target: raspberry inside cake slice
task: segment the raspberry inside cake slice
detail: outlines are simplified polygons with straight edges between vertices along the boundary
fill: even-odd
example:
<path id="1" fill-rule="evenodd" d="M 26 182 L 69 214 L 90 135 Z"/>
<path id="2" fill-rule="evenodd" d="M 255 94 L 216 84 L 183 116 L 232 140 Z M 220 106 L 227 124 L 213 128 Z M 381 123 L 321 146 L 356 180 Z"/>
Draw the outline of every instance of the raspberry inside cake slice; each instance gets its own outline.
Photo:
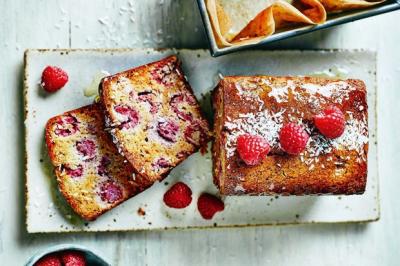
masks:
<path id="1" fill-rule="evenodd" d="M 233 76 L 222 79 L 213 94 L 215 138 L 213 149 L 213 164 L 214 180 L 223 195 L 259 194 L 270 195 L 276 194 L 291 195 L 316 194 L 360 194 L 364 192 L 367 179 L 368 130 L 367 96 L 365 84 L 360 80 L 337 80 L 309 77 Z"/>
<path id="2" fill-rule="evenodd" d="M 50 158 L 54 166 L 59 188 L 61 192 L 76 213 L 86 220 L 93 220 L 103 213 L 142 191 L 152 184 L 146 183 L 141 178 L 137 178 L 131 166 L 124 157 L 119 154 L 111 138 L 104 130 L 104 115 L 98 103 L 68 112 L 50 119 L 46 126 L 46 141 Z"/>
<path id="3" fill-rule="evenodd" d="M 174 167 L 209 141 L 210 137 L 209 126 L 191 89 L 183 74 L 178 59 L 173 55 L 160 61 L 141 66 L 103 79 L 100 88 L 100 101 L 104 109 L 108 128 L 121 153 L 125 156 L 140 175 L 150 181 L 160 180 L 168 174 Z"/>

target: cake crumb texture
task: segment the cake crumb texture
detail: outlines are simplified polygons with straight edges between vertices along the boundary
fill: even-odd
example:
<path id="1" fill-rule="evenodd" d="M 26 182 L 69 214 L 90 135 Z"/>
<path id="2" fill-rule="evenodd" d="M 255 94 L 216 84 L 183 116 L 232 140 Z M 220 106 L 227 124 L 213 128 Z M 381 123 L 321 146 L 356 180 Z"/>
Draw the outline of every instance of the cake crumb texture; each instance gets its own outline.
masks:
<path id="1" fill-rule="evenodd" d="M 104 118 L 102 110 L 98 104 L 94 104 L 77 109 L 52 118 L 47 122 L 45 135 L 50 159 L 55 168 L 55 173 L 60 191 L 77 214 L 86 220 L 94 220 L 100 215 L 149 187 L 150 183 L 136 177 L 131 165 L 119 154 L 108 133 L 104 131 Z"/>

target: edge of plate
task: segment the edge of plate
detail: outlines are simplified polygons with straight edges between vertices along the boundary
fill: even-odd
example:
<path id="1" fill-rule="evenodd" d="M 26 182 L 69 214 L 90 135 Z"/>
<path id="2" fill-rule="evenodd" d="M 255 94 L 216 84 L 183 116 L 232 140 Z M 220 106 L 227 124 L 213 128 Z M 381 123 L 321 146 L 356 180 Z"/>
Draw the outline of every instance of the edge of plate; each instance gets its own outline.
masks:
<path id="1" fill-rule="evenodd" d="M 81 48 L 65 49 L 61 48 L 51 49 L 44 48 L 42 49 L 27 49 L 24 53 L 23 97 L 24 113 L 24 144 L 25 172 L 24 176 L 25 180 L 25 227 L 28 233 L 33 234 L 64 233 L 78 233 L 113 232 L 129 232 L 152 231 L 176 231 L 206 229 L 213 229 L 217 228 L 224 229 L 236 228 L 259 227 L 286 226 L 308 225 L 317 224 L 364 224 L 379 221 L 381 216 L 379 174 L 378 145 L 378 116 L 377 112 L 378 104 L 377 63 L 377 52 L 373 49 L 304 49 L 278 50 L 267 50 L 257 49 L 246 52 L 253 52 L 259 50 L 269 53 L 276 52 L 292 53 L 290 52 L 325 52 L 329 53 L 338 52 L 368 52 L 372 54 L 375 60 L 374 85 L 374 94 L 375 98 L 374 109 L 374 116 L 376 125 L 374 130 L 376 141 L 376 157 L 375 155 L 377 170 L 376 172 L 377 176 L 377 215 L 373 218 L 362 220 L 352 220 L 336 222 L 324 221 L 313 221 L 285 222 L 262 224 L 225 225 L 217 225 L 215 222 L 213 225 L 178 227 L 171 227 L 144 229 L 129 229 L 97 230 L 71 230 L 69 229 L 61 231 L 46 231 L 32 230 L 29 226 L 28 219 L 29 215 L 28 170 L 28 157 L 27 146 L 29 133 L 26 121 L 28 118 L 29 108 L 28 93 L 29 87 L 28 80 L 29 74 L 27 70 L 31 53 L 65 52 L 67 54 L 70 52 L 88 52 L 111 53 L 118 53 L 140 51 L 157 51 L 155 52 L 173 51 L 179 55 L 179 51 L 206 51 L 209 49 L 199 49 L 153 48 L 88 48 L 90 49 Z"/>

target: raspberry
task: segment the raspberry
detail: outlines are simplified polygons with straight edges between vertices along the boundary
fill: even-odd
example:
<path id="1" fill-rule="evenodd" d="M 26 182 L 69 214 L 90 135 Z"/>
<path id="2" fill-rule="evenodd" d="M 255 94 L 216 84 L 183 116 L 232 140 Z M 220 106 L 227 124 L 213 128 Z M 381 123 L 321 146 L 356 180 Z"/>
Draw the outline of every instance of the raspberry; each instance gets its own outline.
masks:
<path id="1" fill-rule="evenodd" d="M 94 158 L 96 153 L 96 145 L 94 141 L 89 139 L 84 139 L 84 140 L 76 142 L 76 148 L 79 154 L 80 154 L 85 157 L 85 159 L 89 160 Z"/>
<path id="2" fill-rule="evenodd" d="M 171 142 L 175 142 L 176 141 L 176 137 L 179 130 L 179 127 L 175 122 L 171 121 L 161 121 L 163 122 L 159 122 L 157 127 L 157 131 L 160 136 L 166 140 Z"/>
<path id="3" fill-rule="evenodd" d="M 172 97 L 170 101 L 170 105 L 173 111 L 177 114 L 178 118 L 179 118 L 184 121 L 191 121 L 193 118 L 189 108 L 192 106 L 196 105 L 196 100 L 192 95 L 188 94 L 177 94 Z"/>
<path id="4" fill-rule="evenodd" d="M 60 260 L 56 254 L 48 254 L 50 255 L 46 255 L 43 257 L 38 261 L 33 265 L 35 266 L 60 266 L 62 265 Z"/>
<path id="5" fill-rule="evenodd" d="M 61 259 L 62 261 L 64 266 L 85 266 L 87 265 L 85 257 L 83 253 L 78 251 L 66 251 L 61 254 Z"/>
<path id="6" fill-rule="evenodd" d="M 60 68 L 59 67 L 51 66 L 47 66 L 44 70 L 42 74 L 41 82 L 41 86 L 48 92 L 53 92 L 57 91 L 63 87 L 68 81 L 68 76 L 66 72 Z"/>
<path id="7" fill-rule="evenodd" d="M 62 118 L 57 121 L 55 130 L 55 134 L 59 136 L 66 137 L 71 135 L 75 133 L 79 130 L 79 125 L 78 127 L 79 122 L 76 117 L 72 116 L 68 116 Z"/>
<path id="8" fill-rule="evenodd" d="M 139 115 L 137 111 L 132 108 L 128 106 L 122 105 L 118 105 L 114 107 L 114 110 L 118 113 L 123 116 L 123 120 L 121 124 L 121 128 L 123 129 L 127 129 L 134 128 L 139 122 Z"/>
<path id="9" fill-rule="evenodd" d="M 208 220 L 212 219 L 215 214 L 216 213 L 224 210 L 224 203 L 218 198 L 212 195 L 207 193 L 203 193 L 199 198 L 197 204 L 198 209 L 200 213 L 203 218 Z"/>
<path id="10" fill-rule="evenodd" d="M 159 108 L 159 104 L 154 101 L 154 96 L 151 91 L 145 91 L 138 94 L 138 100 L 143 102 L 147 102 L 150 106 L 150 112 L 153 114 L 157 113 Z"/>
<path id="11" fill-rule="evenodd" d="M 335 106 L 330 106 L 324 110 L 321 114 L 314 116 L 314 122 L 316 127 L 317 127 L 321 134 L 328 138 L 332 139 L 340 137 L 343 133 L 345 128 L 345 117 L 341 110 Z"/>
<path id="12" fill-rule="evenodd" d="M 152 165 L 153 167 L 157 169 L 166 168 L 171 167 L 171 163 L 166 159 L 164 158 L 160 158 L 157 160 Z"/>
<path id="13" fill-rule="evenodd" d="M 184 183 L 183 182 L 179 182 L 175 184 L 163 195 L 163 200 L 166 205 L 171 208 L 176 208 L 180 209 L 189 206 L 192 200 L 192 192 L 190 188 Z"/>
<path id="14" fill-rule="evenodd" d="M 270 150 L 270 146 L 266 140 L 262 137 L 258 135 L 243 134 L 237 138 L 237 150 L 240 157 L 247 165 L 253 166 L 259 164 L 262 160 L 268 154 Z"/>
<path id="15" fill-rule="evenodd" d="M 100 188 L 100 196 L 102 200 L 111 204 L 121 199 L 123 195 L 121 188 L 114 182 L 110 180 L 106 182 L 102 184 L 102 185 Z"/>
<path id="16" fill-rule="evenodd" d="M 72 177 L 81 177 L 83 174 L 83 166 L 79 164 L 80 165 L 77 165 L 75 169 L 74 169 L 69 166 L 65 166 L 64 164 L 63 168 L 64 168 L 66 173 Z"/>
<path id="17" fill-rule="evenodd" d="M 196 146 L 198 146 L 204 142 L 206 140 L 207 136 L 203 129 L 201 128 L 200 123 L 195 121 L 186 128 L 184 132 L 185 139 L 190 143 Z"/>
<path id="18" fill-rule="evenodd" d="M 98 174 L 102 176 L 106 176 L 108 173 L 107 167 L 111 164 L 111 161 L 109 157 L 105 156 L 104 155 L 101 159 L 97 169 Z"/>
<path id="19" fill-rule="evenodd" d="M 157 65 L 155 67 L 151 72 L 151 74 L 154 80 L 158 83 L 168 87 L 173 85 L 174 84 L 174 80 L 172 74 L 171 76 L 172 73 L 175 69 L 175 65 L 174 65 L 169 62 L 170 63 L 163 65 L 165 64 L 160 63 Z"/>
<path id="20" fill-rule="evenodd" d="M 176 156 L 178 159 L 187 158 L 185 157 L 189 156 L 190 152 L 189 154 L 187 151 L 181 151 L 177 153 Z"/>
<path id="21" fill-rule="evenodd" d="M 285 125 L 284 125 L 280 131 L 279 136 L 280 144 L 283 150 L 292 155 L 297 155 L 301 153 L 305 148 L 307 144 L 309 137 L 309 136 L 302 126 L 295 123 L 289 123 Z"/>

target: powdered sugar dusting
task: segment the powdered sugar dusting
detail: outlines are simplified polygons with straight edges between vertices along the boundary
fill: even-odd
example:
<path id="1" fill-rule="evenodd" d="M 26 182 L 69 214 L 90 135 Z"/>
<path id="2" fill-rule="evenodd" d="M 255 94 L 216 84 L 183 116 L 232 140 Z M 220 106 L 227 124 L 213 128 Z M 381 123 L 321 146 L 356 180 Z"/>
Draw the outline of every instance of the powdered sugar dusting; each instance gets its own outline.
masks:
<path id="1" fill-rule="evenodd" d="M 350 150 L 356 150 L 361 156 L 362 160 L 366 161 L 364 150 L 364 145 L 368 143 L 369 139 L 368 134 L 368 128 L 367 123 L 365 115 L 362 120 L 358 120 L 353 118 L 350 113 L 350 118 L 347 122 L 346 126 L 345 131 L 342 136 L 332 141 L 332 145 L 337 149 L 341 149 L 346 148 Z"/>
<path id="2" fill-rule="evenodd" d="M 295 84 L 292 80 L 288 80 L 286 85 L 281 87 L 273 86 L 272 85 L 268 80 L 264 80 L 264 82 L 265 84 L 270 86 L 271 87 L 271 91 L 268 94 L 269 97 L 274 97 L 275 99 L 278 103 L 285 102 L 288 100 L 289 88 L 293 93 L 295 88 Z"/>
<path id="3" fill-rule="evenodd" d="M 355 119 L 350 112 L 349 117 L 346 123 L 345 131 L 339 138 L 333 139 L 328 139 L 322 135 L 317 131 L 313 128 L 308 127 L 306 131 L 311 132 L 309 141 L 306 148 L 306 151 L 301 154 L 301 161 L 308 165 L 312 166 L 314 163 L 318 163 L 320 155 L 332 153 L 333 149 L 340 150 L 355 150 L 359 155 L 358 162 L 365 161 L 367 160 L 364 150 L 364 145 L 368 143 L 369 139 L 368 134 L 368 126 L 365 115 L 361 120 Z"/>
<path id="4" fill-rule="evenodd" d="M 235 85 L 236 90 L 237 88 L 238 93 L 241 97 L 249 101 L 255 101 L 259 103 L 259 108 L 260 112 L 263 109 L 264 103 L 260 98 L 257 92 L 259 88 L 257 84 L 252 82 L 246 81 L 247 80 L 244 81 L 236 82 Z"/>
<path id="5" fill-rule="evenodd" d="M 307 83 L 302 85 L 302 89 L 306 90 L 309 94 L 317 94 L 317 93 L 325 97 L 339 96 L 340 95 L 344 93 L 347 94 L 353 89 L 347 82 L 343 81 L 339 81 L 337 82 L 332 82 L 322 86 L 317 84 Z"/>
<path id="6" fill-rule="evenodd" d="M 303 100 L 300 91 L 303 91 L 309 94 L 310 101 L 314 101 L 317 97 L 316 95 L 320 95 L 329 98 L 333 97 L 337 99 L 338 103 L 341 103 L 343 99 L 347 98 L 350 91 L 354 90 L 355 88 L 345 81 L 339 81 L 331 82 L 325 85 L 320 85 L 312 83 L 301 83 L 297 84 L 294 80 L 287 80 L 285 85 L 279 86 L 272 84 L 270 80 L 266 79 L 262 79 L 262 83 L 270 87 L 272 91 L 270 91 L 267 96 L 275 98 L 277 103 L 287 102 L 289 97 L 289 92 L 292 93 L 297 100 Z M 253 86 L 257 86 L 254 83 Z M 245 92 L 240 92 L 243 94 Z"/>

